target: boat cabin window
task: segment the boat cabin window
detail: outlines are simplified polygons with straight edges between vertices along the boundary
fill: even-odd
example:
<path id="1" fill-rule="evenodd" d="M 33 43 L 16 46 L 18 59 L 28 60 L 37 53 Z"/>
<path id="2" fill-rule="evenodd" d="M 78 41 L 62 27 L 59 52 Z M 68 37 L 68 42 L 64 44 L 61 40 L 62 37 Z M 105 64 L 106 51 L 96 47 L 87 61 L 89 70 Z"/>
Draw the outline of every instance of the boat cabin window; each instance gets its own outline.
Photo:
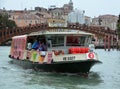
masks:
<path id="1" fill-rule="evenodd" d="M 42 45 L 46 46 L 46 40 L 45 36 L 41 35 L 42 36 L 28 36 L 27 41 L 27 48 L 28 50 L 32 49 L 36 49 L 35 50 L 39 49 L 41 45 L 44 46 Z M 46 51 L 47 49 L 47 48 L 44 50 L 40 50 L 42 51 Z M 31 47 L 30 48 L 30 46 L 31 46 Z"/>
<path id="2" fill-rule="evenodd" d="M 55 36 L 51 36 L 47 37 L 48 41 L 47 40 L 48 47 L 55 47 L 60 46 L 64 46 L 64 36 L 59 36 L 53 35 Z"/>
<path id="3" fill-rule="evenodd" d="M 66 45 L 69 46 L 84 46 L 86 37 L 84 36 L 67 36 L 66 39 Z"/>
<path id="4" fill-rule="evenodd" d="M 80 36 L 76 35 L 55 35 L 51 34 L 53 35 L 47 35 L 33 36 L 28 36 L 27 41 L 27 45 L 30 46 L 29 42 L 30 44 L 31 42 L 31 46 L 32 45 L 36 42 L 35 41 L 41 42 L 39 43 L 44 42 L 45 46 L 46 44 L 46 47 L 50 48 L 53 47 L 66 46 L 64 45 L 69 46 L 85 46 L 89 45 L 91 36 L 83 35 L 78 35 Z M 28 49 L 30 48 L 29 46 Z M 32 46 L 30 47 L 32 48 Z"/>

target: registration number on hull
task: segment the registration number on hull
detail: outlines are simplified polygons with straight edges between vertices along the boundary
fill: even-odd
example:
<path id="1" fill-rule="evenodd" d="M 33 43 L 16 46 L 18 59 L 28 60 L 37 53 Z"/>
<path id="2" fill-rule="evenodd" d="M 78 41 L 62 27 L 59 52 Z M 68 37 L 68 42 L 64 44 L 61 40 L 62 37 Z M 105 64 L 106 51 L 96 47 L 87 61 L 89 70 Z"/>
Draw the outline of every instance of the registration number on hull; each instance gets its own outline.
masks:
<path id="1" fill-rule="evenodd" d="M 69 57 L 63 57 L 64 62 L 65 61 L 68 61 L 75 60 L 75 56 L 71 56 Z"/>

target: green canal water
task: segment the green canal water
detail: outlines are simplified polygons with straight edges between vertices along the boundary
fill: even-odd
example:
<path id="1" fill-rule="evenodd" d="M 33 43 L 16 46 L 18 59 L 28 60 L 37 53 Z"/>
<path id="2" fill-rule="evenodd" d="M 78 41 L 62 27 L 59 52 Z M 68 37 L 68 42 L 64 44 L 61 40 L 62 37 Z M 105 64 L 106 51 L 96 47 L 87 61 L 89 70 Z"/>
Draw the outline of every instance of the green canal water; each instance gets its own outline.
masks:
<path id="1" fill-rule="evenodd" d="M 94 51 L 98 53 L 99 59 L 104 63 L 97 65 L 96 65 L 91 69 L 89 74 L 88 77 L 86 77 L 76 74 L 62 74 L 43 72 L 37 72 L 31 69 L 24 69 L 18 65 L 12 64 L 10 62 L 11 59 L 8 58 L 10 47 L 2 46 L 0 46 L 0 89 L 120 89 L 120 51 L 114 50 L 109 52 L 102 49 L 98 49 Z"/>

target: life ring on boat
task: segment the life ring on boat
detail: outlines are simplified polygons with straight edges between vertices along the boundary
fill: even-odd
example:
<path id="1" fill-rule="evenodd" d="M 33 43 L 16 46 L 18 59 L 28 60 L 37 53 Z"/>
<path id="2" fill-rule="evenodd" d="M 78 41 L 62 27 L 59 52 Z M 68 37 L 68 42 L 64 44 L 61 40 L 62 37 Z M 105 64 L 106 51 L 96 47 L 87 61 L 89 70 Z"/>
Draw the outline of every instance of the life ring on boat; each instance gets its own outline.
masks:
<path id="1" fill-rule="evenodd" d="M 93 54 L 92 52 L 88 54 L 88 57 L 91 59 L 95 58 L 94 57 L 94 52 Z"/>

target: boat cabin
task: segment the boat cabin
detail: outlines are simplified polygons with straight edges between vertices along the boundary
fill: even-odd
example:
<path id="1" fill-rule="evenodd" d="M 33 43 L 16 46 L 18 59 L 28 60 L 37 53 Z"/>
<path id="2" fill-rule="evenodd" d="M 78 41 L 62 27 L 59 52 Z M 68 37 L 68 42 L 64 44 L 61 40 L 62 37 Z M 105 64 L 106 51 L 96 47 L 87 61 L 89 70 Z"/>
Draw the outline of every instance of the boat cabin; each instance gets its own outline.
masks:
<path id="1" fill-rule="evenodd" d="M 71 31 L 67 30 L 69 31 L 51 31 L 35 32 L 28 35 L 16 36 L 12 38 L 11 52 L 10 53 L 11 57 L 15 58 L 16 59 L 30 59 L 31 61 L 35 61 L 37 56 L 37 59 L 41 59 L 36 55 L 38 55 L 45 58 L 47 54 L 47 58 L 48 57 L 50 52 L 50 55 L 54 55 L 56 56 L 61 55 L 78 54 L 88 53 L 89 51 L 88 45 L 92 43 L 92 39 L 94 35 L 90 33 L 86 33 L 81 31 Z M 51 59 L 53 59 L 52 57 Z"/>
<path id="2" fill-rule="evenodd" d="M 86 48 L 84 47 L 89 47 L 89 44 L 93 44 L 92 43 L 93 34 L 87 33 L 80 31 L 73 31 L 69 32 L 48 32 L 40 33 L 42 32 L 34 33 L 30 34 L 27 38 L 27 44 L 29 43 L 33 44 L 36 39 L 38 42 L 44 42 L 44 45 L 46 45 L 46 50 L 42 50 L 45 51 L 60 51 L 60 50 L 64 51 L 65 54 L 69 53 L 68 49 L 71 48 L 75 47 L 75 48 L 79 47 L 83 48 L 82 47 Z"/>

